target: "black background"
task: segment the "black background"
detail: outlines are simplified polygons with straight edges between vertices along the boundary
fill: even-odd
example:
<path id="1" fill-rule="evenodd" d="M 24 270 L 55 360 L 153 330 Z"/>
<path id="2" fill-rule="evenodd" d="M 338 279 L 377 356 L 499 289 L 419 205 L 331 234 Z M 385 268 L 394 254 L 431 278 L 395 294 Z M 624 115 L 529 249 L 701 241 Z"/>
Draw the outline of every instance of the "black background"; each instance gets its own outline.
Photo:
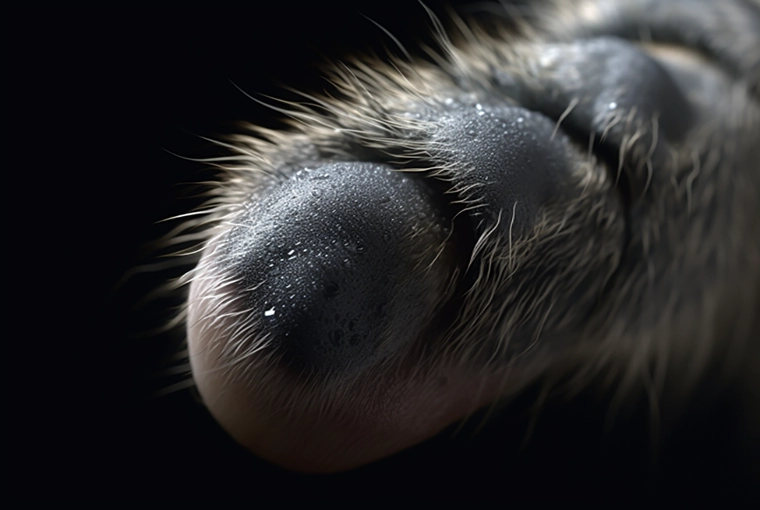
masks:
<path id="1" fill-rule="evenodd" d="M 205 177 L 202 166 L 171 154 L 204 157 L 204 144 L 195 135 L 228 134 L 238 120 L 278 127 L 277 116 L 241 93 L 232 82 L 251 93 L 283 97 L 282 84 L 317 92 L 326 88 L 318 67 L 324 56 L 334 59 L 354 52 L 394 46 L 387 36 L 363 16 L 374 19 L 410 47 L 431 30 L 428 15 L 418 3 L 371 2 L 347 9 L 335 2 L 306 9 L 288 0 L 281 7 L 240 11 L 30 10 L 12 12 L 6 17 L 7 91 L 6 171 L 8 276 L 7 323 L 11 494 L 22 497 L 211 498 L 430 497 L 471 499 L 484 496 L 549 499 L 613 497 L 627 499 L 647 490 L 646 481 L 631 475 L 647 471 L 637 463 L 580 461 L 601 453 L 584 451 L 583 437 L 593 437 L 599 430 L 567 430 L 560 424 L 584 410 L 582 403 L 546 416 L 536 430 L 542 445 L 527 456 L 520 450 L 528 421 L 520 417 L 451 450 L 443 437 L 383 463 L 339 477 L 295 477 L 263 464 L 235 447 L 185 392 L 165 399 L 141 401 L 133 395 L 133 384 L 150 370 L 159 346 L 134 341 L 132 335 L 157 319 L 131 310 L 139 297 L 161 282 L 161 275 L 146 276 L 116 288 L 126 271 L 148 260 L 144 245 L 167 229 L 156 222 L 194 206 L 181 184 Z M 612 446 L 634 451 L 647 446 L 623 433 Z M 425 4 L 444 17 L 442 4 L 430 1 Z M 496 468 L 494 462 L 506 456 L 512 459 Z M 589 401 L 590 416 L 598 409 Z"/>

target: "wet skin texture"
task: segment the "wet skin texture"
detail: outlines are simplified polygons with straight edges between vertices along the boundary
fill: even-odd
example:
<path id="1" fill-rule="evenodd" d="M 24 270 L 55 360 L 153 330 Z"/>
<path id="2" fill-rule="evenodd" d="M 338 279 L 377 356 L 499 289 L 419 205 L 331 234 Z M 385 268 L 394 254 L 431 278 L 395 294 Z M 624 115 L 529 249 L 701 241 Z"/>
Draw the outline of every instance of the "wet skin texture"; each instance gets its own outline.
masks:
<path id="1" fill-rule="evenodd" d="M 244 164 L 267 169 L 229 187 L 218 217 L 223 226 L 206 245 L 194 283 L 173 298 L 191 302 L 187 329 L 197 390 L 184 390 L 99 418 L 122 440 L 97 459 L 128 459 L 91 477 L 95 490 L 184 497 L 278 498 L 377 497 L 548 499 L 696 498 L 749 492 L 758 476 L 757 306 L 758 302 L 758 155 L 758 13 L 751 1 L 735 1 L 719 7 L 707 2 L 634 2 L 618 11 L 617 2 L 587 2 L 601 9 L 555 9 L 545 1 L 511 10 L 477 11 L 476 22 L 520 34 L 505 50 L 459 41 L 463 62 L 443 72 L 426 63 L 400 72 L 412 77 L 417 93 L 373 75 L 357 78 L 379 102 L 363 102 L 361 90 L 333 102 L 334 110 L 301 119 L 302 131 L 256 151 L 266 156 Z M 414 42 L 431 30 L 423 10 L 412 28 L 379 18 L 418 57 Z M 298 83 L 295 63 L 281 74 L 310 94 L 325 89 L 321 81 Z M 383 123 L 357 121 L 355 105 L 367 105 Z M 295 131 L 271 120 L 264 107 L 252 119 L 286 133 Z M 522 32 L 509 18 L 519 11 L 539 33 Z M 278 96 L 260 77 L 242 89 Z M 328 54 L 349 60 L 343 43 L 329 48 Z M 254 395 L 226 405 L 222 396 Z M 251 103 L 231 85 L 223 91 Z M 325 20 L 325 34 L 340 29 Z M 339 472 L 317 477 L 297 472 Z M 211 155 L 230 155 L 207 145 Z M 238 110 L 228 118 L 251 118 Z M 214 302 L 219 289 L 228 300 Z"/>

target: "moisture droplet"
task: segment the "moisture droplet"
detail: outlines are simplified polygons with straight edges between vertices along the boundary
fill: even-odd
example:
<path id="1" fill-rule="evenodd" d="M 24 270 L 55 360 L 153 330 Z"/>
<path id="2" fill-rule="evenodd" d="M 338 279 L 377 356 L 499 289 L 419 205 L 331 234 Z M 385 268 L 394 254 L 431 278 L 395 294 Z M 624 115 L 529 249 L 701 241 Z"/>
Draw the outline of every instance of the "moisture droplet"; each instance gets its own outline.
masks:
<path id="1" fill-rule="evenodd" d="M 331 282 L 326 285 L 323 295 L 325 299 L 331 299 L 338 295 L 339 291 L 339 287 L 335 282 Z"/>
<path id="2" fill-rule="evenodd" d="M 616 108 L 617 108 L 617 103 L 613 101 L 608 104 L 608 109 L 612 110 Z"/>
<path id="3" fill-rule="evenodd" d="M 343 332 L 339 330 L 334 330 L 328 334 L 328 337 L 333 344 L 336 345 L 340 345 L 342 342 L 343 336 Z"/>
<path id="4" fill-rule="evenodd" d="M 264 316 L 269 317 L 274 315 L 275 313 L 275 307 L 270 308 L 272 309 L 266 310 L 264 312 Z"/>
<path id="5" fill-rule="evenodd" d="M 522 117 L 518 117 L 517 120 L 518 123 L 522 123 L 524 120 L 524 118 Z"/>

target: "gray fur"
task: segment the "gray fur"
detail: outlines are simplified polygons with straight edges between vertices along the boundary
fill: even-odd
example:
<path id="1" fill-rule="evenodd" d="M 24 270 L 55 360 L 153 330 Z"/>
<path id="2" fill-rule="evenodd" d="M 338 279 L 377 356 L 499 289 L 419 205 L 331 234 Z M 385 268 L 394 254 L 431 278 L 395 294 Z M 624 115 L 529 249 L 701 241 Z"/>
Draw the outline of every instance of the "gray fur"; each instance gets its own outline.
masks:
<path id="1" fill-rule="evenodd" d="M 683 413 L 729 395 L 739 401 L 747 444 L 756 449 L 760 387 L 757 375 L 760 298 L 760 38 L 760 14 L 749 3 L 584 1 L 572 7 L 557 1 L 511 14 L 519 29 L 454 20 L 459 29 L 441 33 L 437 64 L 397 59 L 392 64 L 359 58 L 328 70 L 335 97 L 304 96 L 304 103 L 275 106 L 292 120 L 289 132 L 250 127 L 220 143 L 230 150 L 206 206 L 175 235 L 201 234 L 201 244 L 187 254 L 194 262 L 205 249 L 204 263 L 191 270 L 181 284 L 208 280 L 201 297 L 214 302 L 205 312 L 237 317 L 235 327 L 216 348 L 226 367 L 247 366 L 229 371 L 230 379 L 281 381 L 267 371 L 280 364 L 299 374 L 297 383 L 267 397 L 272 408 L 286 407 L 294 420 L 308 407 L 328 419 L 333 411 L 362 404 L 370 394 L 361 381 L 420 361 L 408 377 L 424 381 L 442 366 L 456 365 L 504 382 L 493 405 L 503 405 L 538 379 L 551 391 L 570 395 L 592 384 L 609 400 L 611 417 L 640 391 L 648 396 L 655 442 L 678 428 Z M 415 310 L 409 317 L 384 316 L 377 327 L 388 332 L 421 318 L 427 323 L 408 326 L 436 342 L 373 346 L 356 354 L 347 347 L 310 354 L 267 327 L 271 303 L 261 292 L 269 282 L 264 266 L 263 243 L 302 237 L 312 253 L 328 234 L 320 217 L 313 220 L 317 232 L 290 224 L 279 212 L 298 208 L 277 200 L 281 189 L 301 189 L 298 172 L 351 168 L 372 163 L 410 175 L 410 191 L 430 180 L 435 198 L 412 198 L 408 190 L 393 196 L 419 201 L 418 237 L 388 230 L 394 260 L 402 262 L 404 277 L 380 253 L 359 282 L 391 277 L 382 291 Z M 298 284 L 305 306 L 322 317 L 333 311 L 315 300 L 324 289 L 307 292 Z M 696 64 L 660 53 L 673 45 L 685 48 Z M 425 303 L 402 285 L 407 283 L 432 295 Z M 284 233 L 263 235 L 265 221 Z M 348 196 L 336 200 L 336 208 L 352 207 Z M 360 228 L 340 241 L 355 244 Z M 344 327 L 327 325 L 320 337 Z M 643 46 L 619 36 L 637 39 L 647 33 Z M 294 200 L 304 200 L 305 192 L 295 191 Z M 368 337 L 369 324 L 356 328 Z"/>

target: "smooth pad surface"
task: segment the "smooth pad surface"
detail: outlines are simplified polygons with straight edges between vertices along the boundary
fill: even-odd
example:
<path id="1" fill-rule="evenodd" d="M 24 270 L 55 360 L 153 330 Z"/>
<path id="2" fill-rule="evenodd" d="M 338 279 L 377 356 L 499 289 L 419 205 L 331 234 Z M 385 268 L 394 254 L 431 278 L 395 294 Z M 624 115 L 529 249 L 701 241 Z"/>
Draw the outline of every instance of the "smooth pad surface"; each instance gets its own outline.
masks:
<path id="1" fill-rule="evenodd" d="M 303 169 L 267 192 L 265 198 L 252 201 L 248 211 L 228 234 L 226 260 L 227 271 L 243 277 L 247 295 L 246 302 L 261 330 L 271 336 L 286 362 L 300 370 L 323 373 L 334 371 L 345 373 L 360 369 L 387 353 L 395 352 L 401 343 L 417 337 L 422 329 L 428 326 L 434 305 L 442 296 L 448 269 L 432 262 L 443 247 L 447 232 L 447 222 L 439 213 L 430 192 L 416 179 L 378 164 L 360 163 L 329 163 Z"/>

